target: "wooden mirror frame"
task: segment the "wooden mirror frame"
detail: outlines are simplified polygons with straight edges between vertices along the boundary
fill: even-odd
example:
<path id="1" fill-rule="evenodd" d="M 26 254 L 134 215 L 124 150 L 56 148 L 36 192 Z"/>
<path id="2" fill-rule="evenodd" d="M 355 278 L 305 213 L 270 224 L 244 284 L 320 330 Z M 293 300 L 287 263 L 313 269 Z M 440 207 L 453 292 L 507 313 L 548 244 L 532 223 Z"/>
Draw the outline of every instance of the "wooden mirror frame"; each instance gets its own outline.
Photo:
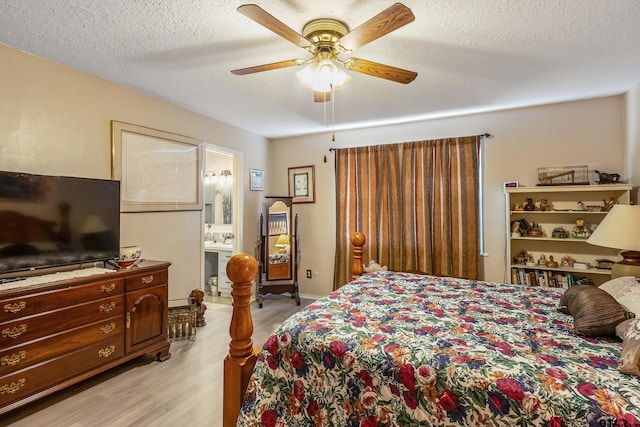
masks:
<path id="1" fill-rule="evenodd" d="M 288 293 L 295 299 L 296 304 L 300 305 L 298 286 L 298 259 L 299 255 L 298 238 L 298 216 L 293 214 L 293 206 L 292 197 L 265 197 L 265 214 L 260 214 L 259 238 L 257 244 L 257 250 L 259 262 L 258 285 L 258 304 L 261 309 L 264 295 Z M 284 241 L 278 243 L 278 238 L 288 236 L 288 243 Z M 279 208 L 272 210 L 273 206 L 279 206 Z"/>

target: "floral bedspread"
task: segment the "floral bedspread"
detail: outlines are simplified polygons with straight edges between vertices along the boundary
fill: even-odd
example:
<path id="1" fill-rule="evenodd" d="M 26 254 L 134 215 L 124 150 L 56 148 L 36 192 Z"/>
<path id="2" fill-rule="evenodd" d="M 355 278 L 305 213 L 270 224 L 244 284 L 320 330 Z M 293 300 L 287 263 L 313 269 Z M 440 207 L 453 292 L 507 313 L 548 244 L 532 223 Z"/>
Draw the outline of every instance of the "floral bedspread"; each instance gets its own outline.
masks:
<path id="1" fill-rule="evenodd" d="M 287 320 L 265 343 L 255 368 L 237 426 L 604 426 L 640 426 L 640 382 L 638 378 L 618 373 L 617 368 L 622 344 L 578 336 L 572 333 L 572 317 L 559 313 L 556 309 L 562 290 L 398 273 L 380 272 L 366 275 L 313 304 Z"/>

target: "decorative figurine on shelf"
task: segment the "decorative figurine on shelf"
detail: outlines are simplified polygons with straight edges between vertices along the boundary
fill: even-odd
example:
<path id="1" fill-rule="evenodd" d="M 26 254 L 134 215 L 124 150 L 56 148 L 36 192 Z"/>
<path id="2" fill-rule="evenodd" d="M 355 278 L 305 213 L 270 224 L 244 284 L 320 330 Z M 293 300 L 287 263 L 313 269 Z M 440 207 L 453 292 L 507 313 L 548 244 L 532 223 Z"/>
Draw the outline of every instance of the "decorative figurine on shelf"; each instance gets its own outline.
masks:
<path id="1" fill-rule="evenodd" d="M 544 254 L 541 254 L 537 262 L 538 265 L 542 265 L 542 266 L 546 265 L 547 260 Z"/>
<path id="2" fill-rule="evenodd" d="M 540 202 L 540 210 L 543 211 L 550 211 L 551 209 L 551 203 L 546 199 L 541 199 Z"/>
<path id="3" fill-rule="evenodd" d="M 592 233 L 585 225 L 585 223 L 584 219 L 580 218 L 578 218 L 571 234 L 572 239 L 573 238 L 580 239 L 585 239 L 589 238 Z"/>
<path id="4" fill-rule="evenodd" d="M 603 211 L 610 211 L 615 204 L 617 204 L 617 200 L 612 197 L 607 201 L 608 200 L 604 200 L 603 199 L 604 203 Z"/>
<path id="5" fill-rule="evenodd" d="M 550 254 L 549 259 L 546 263 L 546 266 L 550 268 L 557 268 L 558 266 L 558 262 L 554 261 L 552 254 L 551 256 Z"/>
<path id="6" fill-rule="evenodd" d="M 529 198 L 527 199 L 527 203 L 524 207 L 524 210 L 527 211 L 534 211 L 535 209 L 535 205 L 532 200 L 533 199 Z"/>
<path id="7" fill-rule="evenodd" d="M 204 292 L 199 289 L 195 289 L 191 291 L 188 300 L 189 304 L 195 304 L 196 308 L 196 327 L 201 327 L 206 325 L 204 314 L 207 308 L 203 301 L 204 299 Z"/>
<path id="8" fill-rule="evenodd" d="M 621 177 L 619 174 L 615 173 L 611 173 L 599 172 L 598 170 L 594 170 L 594 171 L 598 176 L 598 180 L 595 182 L 598 184 L 614 184 L 619 183 Z"/>
<path id="9" fill-rule="evenodd" d="M 533 260 L 533 256 L 524 250 L 521 250 L 516 256 L 513 261 L 518 264 L 527 264 L 527 262 L 532 262 Z"/>
<path id="10" fill-rule="evenodd" d="M 543 236 L 544 232 L 539 224 L 534 222 L 531 227 L 527 232 L 527 236 L 534 237 L 539 237 Z"/>
<path id="11" fill-rule="evenodd" d="M 568 255 L 564 255 L 566 256 L 562 257 L 560 265 L 563 267 L 573 267 L 574 263 L 575 263 L 575 259 Z"/>
<path id="12" fill-rule="evenodd" d="M 520 227 L 520 223 L 519 221 L 515 221 L 512 223 L 511 230 L 511 237 L 516 238 L 521 237 Z"/>
<path id="13" fill-rule="evenodd" d="M 559 226 L 559 227 L 554 228 L 552 232 L 552 237 L 555 238 L 568 238 L 568 233 L 563 227 Z"/>
<path id="14" fill-rule="evenodd" d="M 585 211 L 585 205 L 582 201 L 578 201 L 577 204 L 576 210 L 579 211 Z"/>
<path id="15" fill-rule="evenodd" d="M 607 259 L 597 259 L 596 262 L 596 268 L 599 269 L 612 269 L 612 267 L 615 262 L 615 261 Z"/>
<path id="16" fill-rule="evenodd" d="M 513 209 L 515 211 L 523 211 L 524 209 L 521 203 L 520 202 L 516 202 Z"/>

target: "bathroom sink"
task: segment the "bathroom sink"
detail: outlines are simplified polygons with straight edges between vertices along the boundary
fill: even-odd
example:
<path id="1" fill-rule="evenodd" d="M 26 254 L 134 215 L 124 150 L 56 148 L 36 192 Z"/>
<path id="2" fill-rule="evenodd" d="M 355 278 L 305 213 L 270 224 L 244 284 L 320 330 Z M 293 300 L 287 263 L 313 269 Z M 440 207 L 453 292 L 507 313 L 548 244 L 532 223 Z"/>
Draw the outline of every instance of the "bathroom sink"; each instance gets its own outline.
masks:
<path id="1" fill-rule="evenodd" d="M 207 241 L 205 241 L 204 246 L 205 244 L 205 249 L 212 249 L 227 250 L 231 250 L 233 245 L 229 244 L 225 244 L 221 242 Z"/>

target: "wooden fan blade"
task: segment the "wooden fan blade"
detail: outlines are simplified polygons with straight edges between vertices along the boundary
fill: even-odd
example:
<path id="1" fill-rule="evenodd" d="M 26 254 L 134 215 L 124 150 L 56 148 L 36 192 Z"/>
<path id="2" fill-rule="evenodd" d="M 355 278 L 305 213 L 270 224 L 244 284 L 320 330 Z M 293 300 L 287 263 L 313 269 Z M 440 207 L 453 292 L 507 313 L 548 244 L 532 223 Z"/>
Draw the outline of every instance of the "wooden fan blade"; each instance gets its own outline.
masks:
<path id="1" fill-rule="evenodd" d="M 306 61 L 301 59 L 292 59 L 294 60 L 289 60 L 256 66 L 233 70 L 231 72 L 232 74 L 237 75 L 242 75 L 260 72 L 283 68 L 302 65 L 306 63 Z"/>
<path id="2" fill-rule="evenodd" d="M 327 102 L 331 100 L 331 92 L 320 92 L 314 91 L 314 102 Z"/>
<path id="3" fill-rule="evenodd" d="M 248 4 L 246 5 L 242 5 L 237 8 L 237 11 L 242 14 L 287 40 L 297 45 L 302 48 L 306 48 L 312 46 L 310 42 L 301 35 L 283 23 L 260 7 L 254 4 Z"/>
<path id="4" fill-rule="evenodd" d="M 345 49 L 352 50 L 365 45 L 401 27 L 414 21 L 415 17 L 410 9 L 401 3 L 396 3 L 378 14 L 341 38 L 340 43 Z"/>
<path id="5" fill-rule="evenodd" d="M 370 61 L 357 58 L 350 58 L 343 62 L 346 69 L 377 77 L 405 84 L 412 82 L 417 77 L 417 73 L 412 71 L 402 69 Z"/>

